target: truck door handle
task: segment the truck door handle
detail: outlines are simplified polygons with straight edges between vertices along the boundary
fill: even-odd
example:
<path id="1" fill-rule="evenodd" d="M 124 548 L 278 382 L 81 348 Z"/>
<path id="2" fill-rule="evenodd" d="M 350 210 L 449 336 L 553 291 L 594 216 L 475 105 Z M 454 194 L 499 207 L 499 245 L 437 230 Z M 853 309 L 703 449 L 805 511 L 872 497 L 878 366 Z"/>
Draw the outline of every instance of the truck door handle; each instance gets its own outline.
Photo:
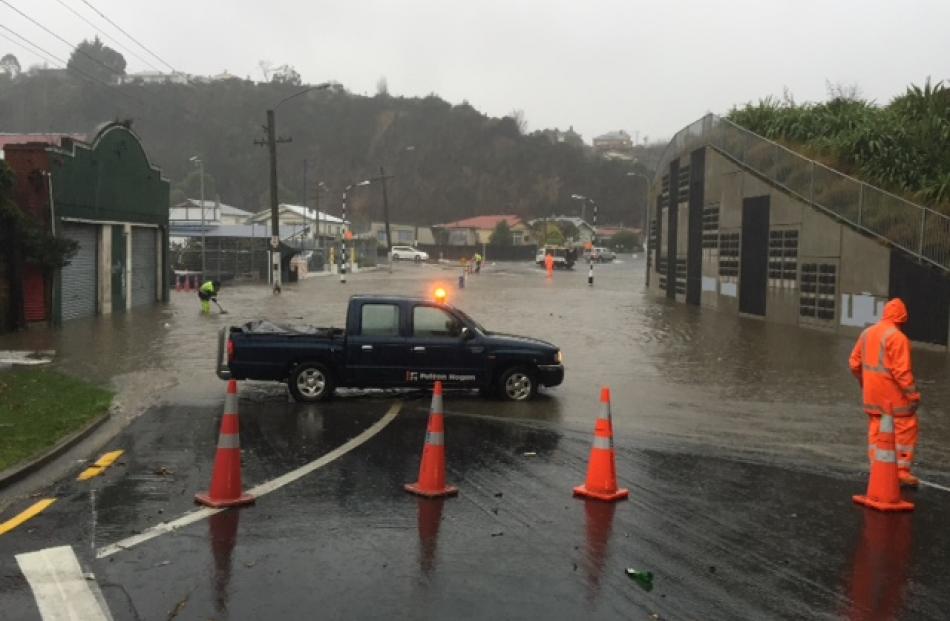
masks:
<path id="1" fill-rule="evenodd" d="M 371 345 L 362 345 L 362 351 L 373 351 L 373 346 Z"/>
<path id="2" fill-rule="evenodd" d="M 420 353 L 425 353 L 426 349 L 425 347 L 421 346 L 417 346 L 413 347 L 413 352 Z"/>

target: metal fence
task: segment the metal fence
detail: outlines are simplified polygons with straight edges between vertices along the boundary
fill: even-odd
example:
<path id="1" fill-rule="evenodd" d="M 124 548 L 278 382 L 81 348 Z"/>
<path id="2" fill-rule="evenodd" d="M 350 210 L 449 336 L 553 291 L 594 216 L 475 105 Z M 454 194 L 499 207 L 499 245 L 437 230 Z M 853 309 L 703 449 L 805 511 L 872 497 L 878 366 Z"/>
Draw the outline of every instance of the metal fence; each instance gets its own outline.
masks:
<path id="1" fill-rule="evenodd" d="M 946 270 L 950 270 L 950 217 L 927 207 L 912 202 L 834 170 L 720 117 L 710 114 L 683 128 L 669 142 L 658 165 L 653 187 L 659 188 L 672 160 L 693 149 L 709 146 L 806 202 L 856 227 L 905 251 L 921 260 Z"/>

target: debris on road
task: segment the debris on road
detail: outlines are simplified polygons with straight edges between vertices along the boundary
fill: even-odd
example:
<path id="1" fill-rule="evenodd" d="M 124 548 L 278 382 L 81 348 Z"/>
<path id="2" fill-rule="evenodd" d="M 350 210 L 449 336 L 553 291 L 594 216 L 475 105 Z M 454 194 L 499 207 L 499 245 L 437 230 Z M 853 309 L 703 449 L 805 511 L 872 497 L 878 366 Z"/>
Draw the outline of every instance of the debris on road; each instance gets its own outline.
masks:
<path id="1" fill-rule="evenodd" d="M 625 571 L 626 575 L 633 581 L 637 583 L 641 588 L 648 592 L 653 589 L 653 576 L 652 572 L 631 568 L 627 568 Z"/>

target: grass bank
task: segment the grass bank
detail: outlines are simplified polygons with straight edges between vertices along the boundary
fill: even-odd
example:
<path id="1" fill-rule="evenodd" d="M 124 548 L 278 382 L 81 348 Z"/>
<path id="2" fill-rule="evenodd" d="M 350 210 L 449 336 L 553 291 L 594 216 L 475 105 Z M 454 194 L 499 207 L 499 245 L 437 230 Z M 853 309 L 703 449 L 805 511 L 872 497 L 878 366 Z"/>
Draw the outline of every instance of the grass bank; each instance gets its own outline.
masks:
<path id="1" fill-rule="evenodd" d="M 112 393 L 83 381 L 46 369 L 34 368 L 0 373 L 0 471 L 26 460 L 51 447 L 64 437 L 82 427 L 97 416 L 105 412 L 111 404 Z"/>

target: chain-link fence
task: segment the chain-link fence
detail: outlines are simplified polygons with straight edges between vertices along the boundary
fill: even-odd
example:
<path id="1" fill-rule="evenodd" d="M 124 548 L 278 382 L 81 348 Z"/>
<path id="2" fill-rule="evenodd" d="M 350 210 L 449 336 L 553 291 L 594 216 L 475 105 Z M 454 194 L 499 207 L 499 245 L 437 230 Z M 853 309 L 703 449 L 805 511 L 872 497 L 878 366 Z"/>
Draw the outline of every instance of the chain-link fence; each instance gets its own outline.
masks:
<path id="1" fill-rule="evenodd" d="M 716 115 L 707 115 L 682 129 L 669 142 L 658 165 L 654 186 L 659 188 L 672 160 L 693 149 L 709 146 L 805 201 L 933 265 L 950 270 L 950 217 L 843 174 L 805 157 Z"/>

